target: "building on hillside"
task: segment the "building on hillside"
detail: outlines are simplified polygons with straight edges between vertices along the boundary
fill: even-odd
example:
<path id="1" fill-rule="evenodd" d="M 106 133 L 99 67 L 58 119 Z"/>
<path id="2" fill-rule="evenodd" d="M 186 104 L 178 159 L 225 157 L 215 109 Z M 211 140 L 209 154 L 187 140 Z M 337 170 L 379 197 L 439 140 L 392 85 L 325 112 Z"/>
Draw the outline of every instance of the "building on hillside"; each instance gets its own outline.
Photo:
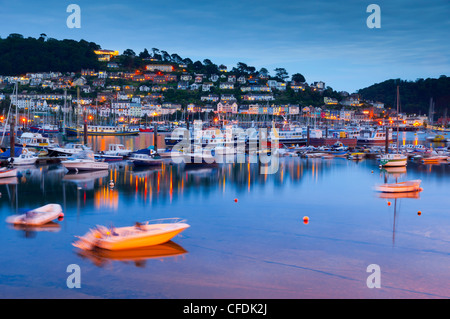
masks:
<path id="1" fill-rule="evenodd" d="M 170 72 L 174 71 L 174 69 L 172 65 L 168 64 L 148 64 L 150 65 L 146 65 L 146 70 L 149 71 L 153 72 L 156 71 L 166 72 Z"/>
<path id="2" fill-rule="evenodd" d="M 112 59 L 111 58 L 119 55 L 119 52 L 114 50 L 94 50 L 94 52 L 97 56 L 98 61 L 104 61 L 108 62 Z"/>
<path id="3" fill-rule="evenodd" d="M 230 113 L 237 114 L 238 112 L 238 106 L 236 102 L 232 103 L 227 103 L 219 102 L 217 105 L 217 112 L 220 113 Z"/>

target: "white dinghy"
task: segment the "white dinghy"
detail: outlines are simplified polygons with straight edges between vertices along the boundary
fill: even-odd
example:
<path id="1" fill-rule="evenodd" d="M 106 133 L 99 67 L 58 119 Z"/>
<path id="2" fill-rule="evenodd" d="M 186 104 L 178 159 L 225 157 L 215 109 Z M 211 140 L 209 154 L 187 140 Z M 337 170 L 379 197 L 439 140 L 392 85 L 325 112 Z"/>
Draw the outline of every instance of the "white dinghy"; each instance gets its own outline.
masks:
<path id="1" fill-rule="evenodd" d="M 63 216 L 62 207 L 58 204 L 48 204 L 46 205 L 27 212 L 23 214 L 14 215 L 10 216 L 6 219 L 6 222 L 11 224 L 18 225 L 24 225 L 37 226 L 46 224 L 58 218 Z"/>

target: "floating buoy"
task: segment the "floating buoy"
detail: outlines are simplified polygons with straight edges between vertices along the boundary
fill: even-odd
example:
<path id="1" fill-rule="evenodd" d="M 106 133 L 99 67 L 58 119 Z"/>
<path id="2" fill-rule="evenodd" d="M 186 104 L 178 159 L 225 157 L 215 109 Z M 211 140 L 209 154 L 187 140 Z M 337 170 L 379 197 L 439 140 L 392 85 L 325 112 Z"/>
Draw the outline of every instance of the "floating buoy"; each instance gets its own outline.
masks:
<path id="1" fill-rule="evenodd" d="M 309 222 L 309 217 L 308 216 L 304 216 L 303 218 L 303 222 L 304 224 L 308 224 Z"/>
<path id="2" fill-rule="evenodd" d="M 110 188 L 113 188 L 115 185 L 113 180 L 110 180 L 109 185 Z"/>
<path id="3" fill-rule="evenodd" d="M 387 202 L 387 205 L 390 206 L 391 204 L 391 202 Z"/>
<path id="4" fill-rule="evenodd" d="M 416 213 L 420 216 L 421 215 L 421 211 L 419 211 Z"/>
<path id="5" fill-rule="evenodd" d="M 62 221 L 64 218 L 64 213 L 61 213 L 58 217 L 58 221 Z"/>
<path id="6" fill-rule="evenodd" d="M 235 197 L 234 202 L 238 202 L 238 199 L 236 198 Z"/>
<path id="7" fill-rule="evenodd" d="M 373 170 L 371 172 L 373 175 Z"/>

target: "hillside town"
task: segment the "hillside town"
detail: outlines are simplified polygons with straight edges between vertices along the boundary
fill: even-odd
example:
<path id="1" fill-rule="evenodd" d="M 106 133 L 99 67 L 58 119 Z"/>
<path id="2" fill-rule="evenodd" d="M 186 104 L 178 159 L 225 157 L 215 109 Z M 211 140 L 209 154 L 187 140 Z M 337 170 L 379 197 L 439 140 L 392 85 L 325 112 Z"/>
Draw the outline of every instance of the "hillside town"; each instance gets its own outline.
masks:
<path id="1" fill-rule="evenodd" d="M 222 64 L 217 74 L 202 74 L 188 71 L 185 63 L 169 63 L 151 57 L 143 59 L 144 67 L 131 72 L 118 63 L 119 52 L 111 50 L 95 50 L 98 59 L 105 69 L 83 69 L 78 73 L 45 72 L 24 74 L 19 76 L 0 76 L 0 97 L 4 119 L 9 101 L 14 105 L 31 121 L 42 118 L 43 114 L 52 115 L 56 120 L 57 114 L 73 112 L 86 112 L 90 118 L 99 121 L 112 119 L 126 123 L 136 123 L 142 120 L 176 119 L 176 114 L 185 112 L 199 118 L 219 116 L 230 118 L 241 116 L 251 119 L 256 119 L 266 116 L 279 116 L 283 118 L 296 118 L 307 117 L 313 119 L 336 121 L 361 121 L 387 124 L 392 123 L 395 112 L 381 102 L 363 100 L 358 93 L 335 92 L 322 81 L 309 83 L 271 77 L 266 73 L 261 72 L 248 75 L 236 74 Z M 427 120 L 427 116 L 407 115 L 398 115 L 404 125 L 413 127 L 423 125 Z M 293 97 L 286 103 L 286 96 L 299 96 L 306 93 L 312 94 L 317 97 L 313 106 Z M 12 88 L 17 83 L 19 87 L 19 93 L 12 95 Z"/>

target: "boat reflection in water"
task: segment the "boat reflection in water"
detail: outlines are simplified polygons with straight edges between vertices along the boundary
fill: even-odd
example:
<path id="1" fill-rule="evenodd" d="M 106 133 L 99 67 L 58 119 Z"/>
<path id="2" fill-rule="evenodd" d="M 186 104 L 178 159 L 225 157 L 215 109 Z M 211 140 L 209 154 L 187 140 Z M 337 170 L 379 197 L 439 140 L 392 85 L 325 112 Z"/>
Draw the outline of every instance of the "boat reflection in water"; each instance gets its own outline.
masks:
<path id="1" fill-rule="evenodd" d="M 81 250 L 77 251 L 77 255 L 83 258 L 86 258 L 92 261 L 97 267 L 102 267 L 115 261 L 126 263 L 133 263 L 137 267 L 145 267 L 147 259 L 157 259 L 180 256 L 188 253 L 185 249 L 173 241 L 168 242 L 163 244 L 137 249 L 133 249 L 114 251 L 101 249 L 89 250 Z"/>
<path id="2" fill-rule="evenodd" d="M 9 227 L 23 233 L 24 237 L 27 238 L 35 238 L 37 233 L 42 232 L 51 232 L 55 233 L 60 231 L 62 226 L 58 223 L 52 221 L 43 225 L 35 226 L 26 225 L 22 224 L 15 224 L 9 225 Z"/>
<path id="3" fill-rule="evenodd" d="M 72 173 L 71 172 L 67 174 L 63 177 L 63 181 L 70 182 L 72 182 L 76 184 L 84 189 L 94 189 L 95 183 L 94 185 L 95 180 L 104 178 L 108 176 L 109 172 L 106 170 L 102 170 L 100 171 L 99 171 Z"/>
<path id="4" fill-rule="evenodd" d="M 404 192 L 390 193 L 384 193 L 382 192 L 378 194 L 379 197 L 385 199 L 394 199 L 394 206 L 393 227 L 393 233 L 392 242 L 394 246 L 395 244 L 395 232 L 397 220 L 397 204 L 399 204 L 401 198 L 402 199 L 408 198 L 411 199 L 419 199 L 420 197 L 420 193 L 422 189 L 421 189 L 417 191 Z"/>

